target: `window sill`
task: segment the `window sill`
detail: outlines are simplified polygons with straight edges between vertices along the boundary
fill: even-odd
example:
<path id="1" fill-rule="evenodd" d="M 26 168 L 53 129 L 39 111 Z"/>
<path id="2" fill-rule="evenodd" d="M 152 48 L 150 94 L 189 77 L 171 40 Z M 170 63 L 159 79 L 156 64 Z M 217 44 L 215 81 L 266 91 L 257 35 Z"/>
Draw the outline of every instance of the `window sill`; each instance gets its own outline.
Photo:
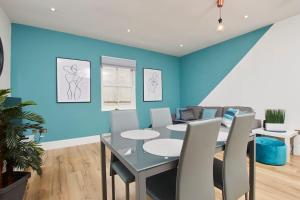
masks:
<path id="1" fill-rule="evenodd" d="M 122 107 L 118 108 L 112 107 L 111 108 L 107 107 L 106 108 L 102 108 L 101 111 L 104 112 L 118 110 L 134 110 L 137 108 L 135 107 Z"/>

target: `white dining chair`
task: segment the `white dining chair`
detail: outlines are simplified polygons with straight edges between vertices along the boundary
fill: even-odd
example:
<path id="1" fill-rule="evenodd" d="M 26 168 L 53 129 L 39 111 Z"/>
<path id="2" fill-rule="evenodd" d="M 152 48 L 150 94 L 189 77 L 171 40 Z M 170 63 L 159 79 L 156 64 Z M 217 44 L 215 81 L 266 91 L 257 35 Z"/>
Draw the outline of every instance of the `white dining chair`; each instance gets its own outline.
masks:
<path id="1" fill-rule="evenodd" d="M 151 116 L 152 128 L 156 128 L 165 127 L 172 124 L 172 120 L 171 113 L 169 108 L 155 108 L 150 110 Z"/>

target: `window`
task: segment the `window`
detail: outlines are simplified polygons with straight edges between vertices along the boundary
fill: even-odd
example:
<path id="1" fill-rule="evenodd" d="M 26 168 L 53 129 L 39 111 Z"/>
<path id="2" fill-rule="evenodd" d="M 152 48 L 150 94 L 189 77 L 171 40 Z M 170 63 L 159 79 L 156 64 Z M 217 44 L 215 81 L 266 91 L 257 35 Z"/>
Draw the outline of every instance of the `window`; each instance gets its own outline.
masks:
<path id="1" fill-rule="evenodd" d="M 136 61 L 132 60 L 124 59 L 102 56 L 101 81 L 101 103 L 102 111 L 106 111 L 118 109 L 122 110 L 123 109 L 136 109 L 135 82 L 135 71 Z"/>

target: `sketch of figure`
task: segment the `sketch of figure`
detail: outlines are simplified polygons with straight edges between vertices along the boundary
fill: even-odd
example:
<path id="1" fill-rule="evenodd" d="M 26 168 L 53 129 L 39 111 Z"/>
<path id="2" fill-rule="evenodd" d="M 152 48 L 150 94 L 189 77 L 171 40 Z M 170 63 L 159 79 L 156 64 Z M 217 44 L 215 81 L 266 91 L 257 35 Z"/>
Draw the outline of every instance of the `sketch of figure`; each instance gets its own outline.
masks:
<path id="1" fill-rule="evenodd" d="M 91 74 L 91 63 L 90 61 L 70 59 L 61 58 L 57 58 L 56 62 L 57 84 L 56 83 L 57 91 L 57 103 L 72 103 L 91 102 L 90 90 L 91 78 L 90 80 Z"/>
<path id="2" fill-rule="evenodd" d="M 156 93 L 157 87 L 158 89 L 160 79 L 158 74 L 157 72 L 153 72 L 149 78 L 148 81 L 148 92 L 154 94 Z"/>
<path id="3" fill-rule="evenodd" d="M 64 66 L 63 69 L 65 72 L 65 79 L 67 83 L 67 93 L 68 99 L 72 99 L 75 100 L 80 98 L 81 94 L 80 82 L 82 81 L 83 77 L 82 77 L 78 68 L 77 65 L 73 65 L 69 66 Z"/>
<path id="4" fill-rule="evenodd" d="M 161 70 L 149 69 L 144 69 L 144 100 L 145 102 L 150 101 L 162 101 L 162 72 Z"/>

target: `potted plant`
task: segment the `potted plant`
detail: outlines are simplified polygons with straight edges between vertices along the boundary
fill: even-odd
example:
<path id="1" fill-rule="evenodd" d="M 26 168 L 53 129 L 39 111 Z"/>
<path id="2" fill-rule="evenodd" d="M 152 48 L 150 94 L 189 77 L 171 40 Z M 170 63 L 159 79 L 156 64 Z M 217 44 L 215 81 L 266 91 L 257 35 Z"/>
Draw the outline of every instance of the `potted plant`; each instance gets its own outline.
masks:
<path id="1" fill-rule="evenodd" d="M 33 141 L 26 140 L 25 131 L 30 130 L 42 130 L 42 124 L 44 123 L 44 119 L 39 115 L 22 108 L 26 107 L 36 105 L 33 101 L 28 101 L 16 104 L 18 105 L 9 106 L 5 104 L 7 96 L 10 92 L 10 89 L 0 90 L 0 200 L 22 200 L 26 189 L 27 181 L 30 177 L 30 173 L 23 170 L 30 168 L 35 171 L 40 175 L 42 174 L 42 168 L 41 170 L 43 149 Z"/>
<path id="2" fill-rule="evenodd" d="M 283 110 L 277 109 L 267 109 L 265 113 L 265 128 L 267 131 L 271 131 L 282 132 L 286 131 L 285 122 L 285 111 Z"/>

